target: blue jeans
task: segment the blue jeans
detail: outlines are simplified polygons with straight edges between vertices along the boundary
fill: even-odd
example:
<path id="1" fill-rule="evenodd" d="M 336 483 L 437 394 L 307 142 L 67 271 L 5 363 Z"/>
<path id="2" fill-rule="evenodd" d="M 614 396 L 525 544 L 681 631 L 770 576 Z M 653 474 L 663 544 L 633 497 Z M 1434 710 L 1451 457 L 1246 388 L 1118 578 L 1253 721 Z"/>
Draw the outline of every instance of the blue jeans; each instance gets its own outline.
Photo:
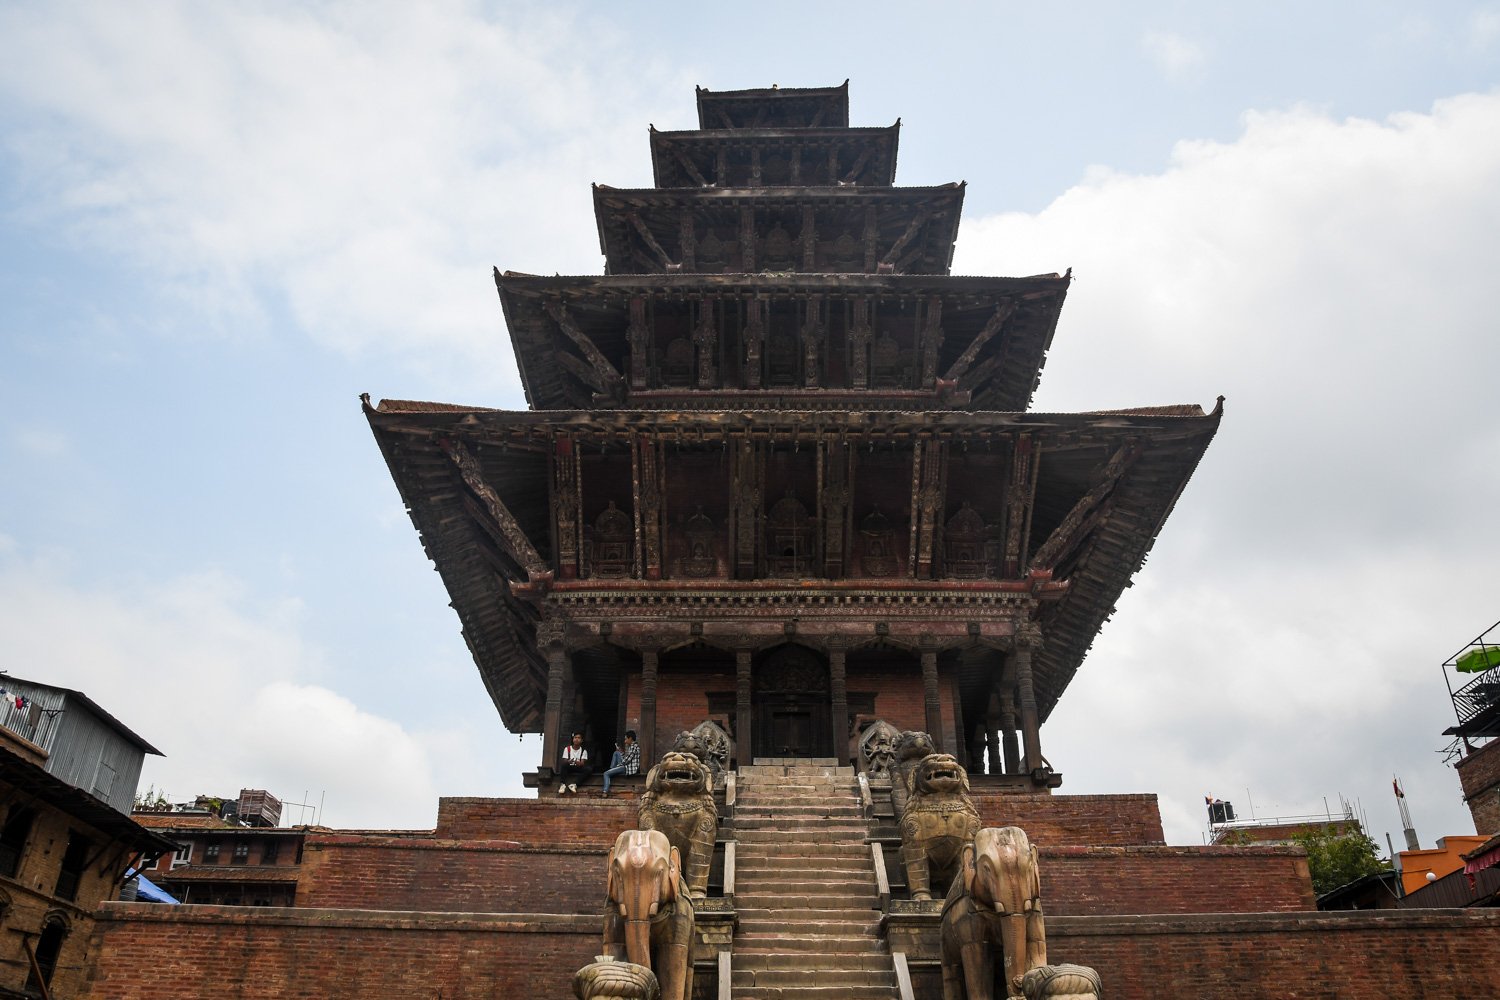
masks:
<path id="1" fill-rule="evenodd" d="M 623 753 L 617 749 L 613 754 L 610 763 L 610 767 L 603 772 L 603 790 L 606 795 L 609 791 L 612 777 L 627 772 L 623 762 Z"/>

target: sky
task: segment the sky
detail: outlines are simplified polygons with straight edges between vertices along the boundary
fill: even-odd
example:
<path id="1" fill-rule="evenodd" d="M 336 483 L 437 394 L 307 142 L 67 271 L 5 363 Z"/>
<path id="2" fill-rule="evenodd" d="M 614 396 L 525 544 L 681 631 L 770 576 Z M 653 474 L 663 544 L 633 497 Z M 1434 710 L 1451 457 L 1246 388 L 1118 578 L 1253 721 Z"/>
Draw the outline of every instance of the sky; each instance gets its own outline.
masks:
<path id="1" fill-rule="evenodd" d="M 141 781 L 175 800 L 263 787 L 293 804 L 285 818 L 352 828 L 431 828 L 439 795 L 515 795 L 539 745 L 503 730 L 359 409 L 358 395 L 524 407 L 489 269 L 601 274 L 588 184 L 650 185 L 647 127 L 694 128 L 694 88 L 850 85 L 852 125 L 902 124 L 899 183 L 969 182 L 954 273 L 1020 275 L 1075 271 L 1034 410 L 1056 411 L 1226 400 L 1223 425 L 1146 563 L 1042 733 L 1065 793 L 1157 792 L 1169 843 L 1202 843 L 1206 793 L 1260 817 L 1323 813 L 1354 802 L 1377 840 L 1402 839 L 1390 779 L 1400 775 L 1421 842 L 1474 831 L 1440 733 L 1453 719 L 1440 664 L 1500 616 L 1492 568 L 1500 559 L 1492 499 L 1500 489 L 1500 426 L 1491 402 L 1499 352 L 1493 299 L 1500 259 L 1500 3 L 1196 3 L 758 5 L 755 17 L 699 4 L 0 3 L 0 671 L 83 690 L 159 748 Z"/>

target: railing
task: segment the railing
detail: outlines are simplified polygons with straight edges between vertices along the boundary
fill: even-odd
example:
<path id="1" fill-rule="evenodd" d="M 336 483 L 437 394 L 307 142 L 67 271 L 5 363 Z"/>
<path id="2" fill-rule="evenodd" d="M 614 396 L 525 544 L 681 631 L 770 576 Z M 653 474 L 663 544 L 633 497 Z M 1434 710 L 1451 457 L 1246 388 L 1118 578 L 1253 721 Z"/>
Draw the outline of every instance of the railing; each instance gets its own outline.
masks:
<path id="1" fill-rule="evenodd" d="M 1456 672 L 1462 661 L 1474 659 L 1489 664 L 1500 645 L 1500 622 L 1497 622 L 1472 640 L 1446 661 L 1441 668 L 1453 705 L 1458 725 L 1446 732 L 1451 735 L 1468 736 L 1500 736 L 1500 676 L 1500 662 L 1490 665 L 1456 690 L 1452 686 L 1450 671 Z"/>

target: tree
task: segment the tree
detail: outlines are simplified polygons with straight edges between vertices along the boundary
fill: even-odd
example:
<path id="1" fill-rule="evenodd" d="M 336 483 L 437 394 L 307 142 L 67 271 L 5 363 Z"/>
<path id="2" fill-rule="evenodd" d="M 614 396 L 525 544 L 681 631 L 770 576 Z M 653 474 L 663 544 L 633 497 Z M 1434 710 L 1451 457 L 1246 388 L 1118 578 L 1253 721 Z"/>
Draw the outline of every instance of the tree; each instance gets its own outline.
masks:
<path id="1" fill-rule="evenodd" d="M 1311 878 L 1315 894 L 1319 896 L 1364 876 L 1387 870 L 1391 866 L 1379 857 L 1377 843 L 1357 829 L 1340 831 L 1332 826 L 1295 833 L 1291 839 L 1307 851 Z"/>

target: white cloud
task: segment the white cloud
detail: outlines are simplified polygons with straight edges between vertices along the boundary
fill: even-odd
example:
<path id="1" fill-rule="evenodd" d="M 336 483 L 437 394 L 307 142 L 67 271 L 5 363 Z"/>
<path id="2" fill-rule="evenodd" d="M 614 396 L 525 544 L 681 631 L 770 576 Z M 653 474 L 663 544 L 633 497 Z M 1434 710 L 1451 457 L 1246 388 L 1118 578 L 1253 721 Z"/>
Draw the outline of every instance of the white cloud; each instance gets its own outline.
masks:
<path id="1" fill-rule="evenodd" d="M 545 10 L 488 17 L 465 5 L 334 5 L 317 16 L 293 9 L 225 8 L 162 2 L 72 9 L 10 8 L 0 15 L 7 56 L 0 60 L 0 101 L 9 105 L 9 151 L 27 178 L 22 210 L 39 229 L 59 223 L 74 239 L 132 262 L 188 309 L 178 335 L 234 330 L 283 308 L 316 340 L 349 352 L 387 351 L 417 359 L 443 357 L 457 369 L 494 368 L 499 316 L 484 264 L 596 272 L 600 258 L 591 238 L 589 180 L 638 181 L 650 108 L 642 93 L 681 95 L 682 82 L 663 83 L 652 62 L 627 48 L 595 19 L 581 32 L 569 14 Z"/>
<path id="2" fill-rule="evenodd" d="M 396 720 L 373 714 L 318 681 L 325 671 L 323 654 L 301 637 L 301 609 L 294 600 L 259 607 L 234 580 L 215 573 L 168 581 L 85 587 L 69 584 L 46 566 L 0 547 L 0 668 L 20 677 L 82 690 L 167 755 L 148 758 L 142 781 L 185 801 L 197 794 L 234 794 L 241 787 L 264 787 L 290 802 L 307 792 L 315 803 L 326 792 L 325 823 L 345 827 L 432 827 L 438 795 L 487 789 L 481 734 L 465 730 L 434 734 L 413 732 Z"/>
<path id="3" fill-rule="evenodd" d="M 1068 774 L 1070 791 L 1161 790 L 1171 841 L 1196 841 L 1203 827 L 1201 795 L 1211 792 L 1245 807 L 1248 787 L 1259 810 L 1321 811 L 1323 796 L 1362 798 L 1375 832 L 1400 829 L 1385 794 L 1392 772 L 1402 774 L 1423 840 L 1471 830 L 1454 775 L 1434 754 L 1452 717 L 1438 664 L 1497 616 L 1485 567 L 1500 558 L 1492 527 L 1491 499 L 1500 491 L 1500 436 L 1488 381 L 1500 362 L 1487 277 L 1500 267 L 1500 95 L 1467 95 L 1385 121 L 1335 120 L 1305 109 L 1246 115 L 1243 134 L 1231 143 L 1184 142 L 1160 175 L 1131 176 L 1098 169 L 1040 213 L 970 220 L 960 237 L 958 266 L 965 273 L 1023 274 L 1072 265 L 1076 275 L 1037 405 L 1053 411 L 1227 398 L 1225 422 L 1133 590 L 1127 592 L 1044 734 L 1050 758 Z"/>
<path id="4" fill-rule="evenodd" d="M 1179 82 L 1194 79 L 1204 70 L 1207 64 L 1207 51 L 1201 43 L 1174 32 L 1149 30 L 1142 35 L 1141 46 L 1146 55 L 1162 74 L 1170 80 Z"/>
<path id="5" fill-rule="evenodd" d="M 28 426 L 14 428 L 12 438 L 21 450 L 37 456 L 48 458 L 61 456 L 69 450 L 70 443 L 67 435 L 61 431 L 51 428 Z"/>

